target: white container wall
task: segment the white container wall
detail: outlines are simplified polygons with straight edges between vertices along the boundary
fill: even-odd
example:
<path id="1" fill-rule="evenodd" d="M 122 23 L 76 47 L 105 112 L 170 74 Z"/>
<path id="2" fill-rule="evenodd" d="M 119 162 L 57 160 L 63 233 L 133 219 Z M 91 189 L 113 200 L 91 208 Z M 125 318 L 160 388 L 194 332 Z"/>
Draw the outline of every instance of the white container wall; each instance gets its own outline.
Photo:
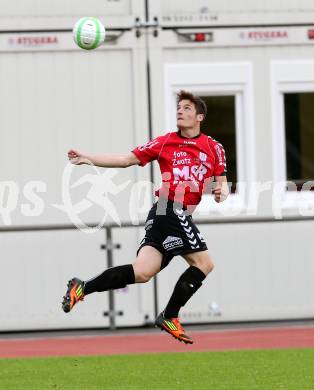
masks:
<path id="1" fill-rule="evenodd" d="M 144 1 L 132 0 L 91 0 L 87 2 L 80 0 L 53 1 L 21 0 L 14 0 L 9 2 L 0 0 L 1 11 L 1 30 L 21 31 L 19 30 L 32 30 L 71 29 L 75 21 L 80 18 L 86 16 L 93 16 L 97 17 L 107 26 L 111 28 L 127 28 L 133 26 L 135 17 L 144 17 Z"/>
<path id="2" fill-rule="evenodd" d="M 1 255 L 1 270 L 2 288 L 4 292 L 1 305 L 0 324 L 0 331 L 96 327 L 108 327 L 109 323 L 108 318 L 103 316 L 104 311 L 108 311 L 108 298 L 106 294 L 101 295 L 97 294 L 87 297 L 84 304 L 78 305 L 77 309 L 65 315 L 61 307 L 62 297 L 65 293 L 67 280 L 75 276 L 86 279 L 100 272 L 106 267 L 107 261 L 105 252 L 99 249 L 105 240 L 104 232 L 89 235 L 76 231 L 52 231 L 47 232 L 30 232 L 4 233 L 0 235 Z"/>
<path id="3" fill-rule="evenodd" d="M 126 170 L 112 169 L 108 170 L 85 166 L 75 167 L 68 163 L 67 152 L 71 147 L 86 153 L 128 153 L 134 146 L 146 142 L 148 125 L 145 52 L 143 46 L 146 38 L 136 39 L 134 32 L 125 32 L 119 39 L 118 47 L 115 40 L 94 52 L 84 52 L 75 47 L 70 33 L 10 33 L 1 35 L 0 43 L 1 113 L 1 132 L 4 142 L 0 143 L 1 164 L 3 168 L 1 193 L 2 199 L 1 226 L 68 224 L 76 224 L 125 221 L 142 219 L 146 212 L 134 213 L 142 205 L 136 188 L 132 187 L 133 183 L 142 181 L 147 189 L 149 169 L 130 168 Z M 108 316 L 104 318 L 103 313 L 108 311 L 108 292 L 85 298 L 88 304 L 67 316 L 61 310 L 61 301 L 66 289 L 66 281 L 76 275 L 85 279 L 101 272 L 107 267 L 106 251 L 100 251 L 100 245 L 105 243 L 105 233 L 87 234 L 78 231 L 55 232 L 1 233 L 1 251 L 2 275 L 7 274 L 6 283 L 15 278 L 21 282 L 6 304 L 2 306 L 0 330 L 100 327 L 109 326 Z M 121 325 L 141 325 L 152 319 L 153 296 L 151 287 L 133 286 L 133 293 L 124 301 L 128 310 L 120 320 Z M 133 229 L 126 237 L 133 240 L 133 247 L 124 240 L 121 248 L 122 258 L 116 257 L 114 264 L 133 261 L 139 241 L 137 229 Z M 150 185 L 147 194 L 151 203 Z M 27 289 L 22 301 L 19 296 Z M 132 305 L 133 299 L 138 305 Z"/>
<path id="4" fill-rule="evenodd" d="M 313 1 L 309 0 L 288 0 L 284 1 L 278 0 L 267 0 L 262 2 L 247 0 L 239 0 L 235 1 L 227 0 L 197 0 L 193 1 L 183 0 L 171 0 L 173 1 L 162 0 L 158 1 L 150 0 L 150 9 L 152 14 L 158 15 L 163 26 L 205 26 L 216 26 L 259 25 L 307 23 L 311 23 L 313 19 L 314 11 Z"/>
<path id="5" fill-rule="evenodd" d="M 135 18 L 145 21 L 145 2 L 135 0 L 76 2 L 15 1 L 2 2 L 0 45 L 0 164 L 2 168 L 0 216 L 1 227 L 27 225 L 75 224 L 124 221 L 136 224 L 145 218 L 152 201 L 149 167 L 105 170 L 86 166 L 77 167 L 67 164 L 67 152 L 70 147 L 88 153 L 126 153 L 149 140 L 149 96 L 151 96 L 151 120 L 153 137 L 175 129 L 175 94 L 181 87 L 206 96 L 233 96 L 235 104 L 236 151 L 237 180 L 246 184 L 223 205 L 217 205 L 206 195 L 194 216 L 199 219 L 234 217 L 242 222 L 200 226 L 216 266 L 215 270 L 181 313 L 185 322 L 239 321 L 313 317 L 313 263 L 311 259 L 311 221 L 259 222 L 259 218 L 312 216 L 314 198 L 309 192 L 304 199 L 300 193 L 288 194 L 281 185 L 274 202 L 274 182 L 286 180 L 283 96 L 285 92 L 314 92 L 313 50 L 314 38 L 314 6 L 311 0 L 268 1 L 148 1 L 149 21 L 157 16 L 156 27 L 135 27 Z M 107 253 L 99 248 L 105 241 L 105 233 L 86 234 L 74 229 L 73 231 L 0 232 L 1 273 L 4 291 L 9 291 L 13 279 L 17 285 L 1 305 L 0 331 L 15 330 L 108 327 L 108 293 L 91 295 L 69 315 L 62 313 L 60 305 L 68 279 L 76 275 L 86 280 L 107 268 Z M 154 317 L 154 294 L 152 281 L 147 284 L 131 286 L 114 293 L 117 326 L 140 326 L 152 322 Z M 99 17 L 108 29 L 109 39 L 97 51 L 85 52 L 75 47 L 70 30 L 77 18 L 88 15 Z M 121 249 L 113 249 L 113 265 L 132 263 L 143 234 L 143 228 L 116 228 L 112 230 L 113 244 L 121 244 Z M 158 310 L 163 309 L 179 276 L 187 266 L 183 260 L 176 258 L 158 277 Z M 204 41 L 196 42 L 196 33 L 206 34 Z M 156 162 L 154 169 L 156 186 L 160 179 Z M 247 218 L 255 219 L 252 223 L 244 222 Z M 150 64 L 150 81 L 146 68 Z"/>
<path id="6" fill-rule="evenodd" d="M 213 273 L 206 278 L 202 286 L 182 310 L 181 316 L 184 321 L 190 323 L 235 321 L 274 320 L 280 319 L 313 318 L 314 306 L 313 299 L 314 287 L 312 281 L 314 266 L 312 259 L 311 234 L 314 224 L 312 220 L 308 222 L 238 223 L 212 225 L 199 227 L 208 244 L 209 252 L 213 259 L 215 266 Z M 173 286 L 178 278 L 187 266 L 181 258 L 175 258 L 165 270 L 159 275 L 159 300 L 161 307 L 165 305 L 172 292 Z"/>
<path id="7" fill-rule="evenodd" d="M 51 34 L 57 39 L 56 47 L 50 48 L 49 44 L 35 48 L 27 46 L 20 49 L 13 47 L 9 53 L 6 47 L 10 35 L 2 35 L 2 51 L 0 50 L 0 80 L 1 84 L 0 97 L 1 111 L 0 122 L 2 137 L 7 141 L 0 144 L 0 164 L 5 168 L 1 180 L 15 182 L 5 185 L 10 193 L 11 212 L 6 215 L 7 222 L 14 225 L 29 224 L 66 223 L 71 221 L 71 217 L 62 207 L 68 202 L 74 211 L 79 199 L 86 196 L 85 204 L 80 209 L 79 220 L 86 222 L 98 221 L 102 217 L 103 196 L 96 197 L 89 188 L 96 185 L 105 191 L 109 183 L 114 182 L 117 193 L 106 192 L 108 201 L 113 197 L 119 206 L 119 219 L 126 219 L 129 212 L 129 191 L 130 183 L 146 176 L 149 171 L 136 169 L 108 171 L 91 167 L 74 167 L 68 164 L 67 151 L 71 148 L 90 154 L 113 153 L 128 153 L 134 146 L 147 140 L 147 110 L 145 65 L 141 43 L 144 38 L 137 41 L 132 33 L 126 33 L 121 38 L 119 49 L 113 44 L 93 52 L 85 52 L 75 49 L 70 33 L 65 34 Z M 35 207 L 26 192 L 36 193 L 42 200 L 42 206 L 36 210 L 27 211 L 21 204 L 28 204 L 30 209 Z M 63 183 L 67 188 L 66 192 L 61 191 Z M 19 39 L 17 34 L 10 37 Z M 17 199 L 13 196 L 17 192 Z"/>
<path id="8" fill-rule="evenodd" d="M 148 282 L 150 283 L 130 285 L 123 289 L 118 290 L 114 290 L 115 310 L 118 314 L 116 318 L 116 326 L 133 326 L 149 324 L 153 323 L 154 319 L 153 281 Z M 139 243 L 144 236 L 144 229 L 130 228 L 115 228 L 113 231 L 113 244 L 121 244 L 121 248 L 114 251 L 114 266 L 132 263 L 135 259 L 137 250 Z"/>
<path id="9" fill-rule="evenodd" d="M 246 42 L 236 41 L 240 33 L 235 29 L 225 30 L 225 38 L 215 30 L 214 35 L 215 39 L 211 42 L 190 42 L 181 39 L 175 30 L 161 30 L 159 39 L 150 38 L 153 108 L 153 136 L 157 136 L 161 128 L 166 132 L 175 129 L 175 93 L 181 89 L 191 90 L 206 96 L 234 95 L 236 103 L 236 140 L 238 181 L 243 184 L 239 186 L 238 194 L 233 194 L 223 205 L 215 205 L 206 195 L 194 215 L 200 218 L 219 217 L 279 216 L 286 215 L 300 216 L 300 207 L 304 211 L 303 215 L 307 215 L 305 209 L 313 210 L 314 194 L 293 194 L 293 200 L 288 202 L 285 196 L 275 183 L 286 180 L 285 165 L 284 111 L 281 99 L 283 91 L 296 92 L 303 91 L 314 93 L 313 40 L 307 39 L 308 26 L 297 28 L 284 28 L 290 38 L 279 44 L 277 38 L 273 40 Z M 163 107 L 158 103 L 164 101 Z M 158 167 L 155 172 L 158 178 Z"/>
<path id="10" fill-rule="evenodd" d="M 290 193 L 286 197 L 284 187 L 276 188 L 276 180 L 286 180 L 284 169 L 285 164 L 282 91 L 303 91 L 314 92 L 313 55 L 313 41 L 310 37 L 311 26 L 293 27 L 210 28 L 211 22 L 205 29 L 178 17 L 183 13 L 177 10 L 177 24 L 173 18 L 166 29 L 161 30 L 158 39 L 150 37 L 154 132 L 155 137 L 161 129 L 174 130 L 175 106 L 175 93 L 181 89 L 191 90 L 206 96 L 235 95 L 237 164 L 238 180 L 245 184 L 221 206 L 216 204 L 206 195 L 195 213 L 195 218 L 250 218 L 313 215 L 313 194 Z M 202 288 L 182 311 L 182 317 L 187 322 L 230 321 L 294 318 L 313 318 L 313 288 L 308 275 L 313 275 L 313 264 L 311 260 L 311 241 L 309 236 L 313 222 L 296 222 L 231 224 L 200 226 L 216 265 L 213 275 L 207 279 Z M 164 306 L 171 294 L 175 282 L 186 267 L 184 261 L 177 259 L 158 278 L 160 311 Z M 198 32 L 209 34 L 209 40 L 204 42 L 193 42 L 193 34 Z M 164 4 L 165 9 L 174 11 L 174 3 Z M 185 27 L 177 30 L 169 28 L 170 24 Z M 163 114 L 158 102 L 164 99 Z M 194 2 L 192 7 L 202 2 Z M 158 178 L 157 167 L 155 173 Z"/>

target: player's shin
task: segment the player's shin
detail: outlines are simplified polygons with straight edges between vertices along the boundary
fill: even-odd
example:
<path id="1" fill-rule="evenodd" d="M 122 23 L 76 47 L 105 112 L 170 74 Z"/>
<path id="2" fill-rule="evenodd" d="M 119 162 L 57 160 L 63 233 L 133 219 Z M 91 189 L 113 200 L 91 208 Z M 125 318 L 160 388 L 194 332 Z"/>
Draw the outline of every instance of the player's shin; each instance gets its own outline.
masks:
<path id="1" fill-rule="evenodd" d="M 84 296 L 94 292 L 100 292 L 110 290 L 123 288 L 130 284 L 135 284 L 135 277 L 133 267 L 130 263 L 129 265 L 118 266 L 105 270 L 104 272 L 92 279 L 86 281 L 84 285 Z"/>
<path id="2" fill-rule="evenodd" d="M 184 306 L 196 291 L 201 287 L 202 283 L 206 276 L 200 269 L 194 266 L 190 266 L 180 277 L 175 287 L 172 295 L 168 303 L 164 312 L 165 318 L 177 318 L 180 308 Z"/>

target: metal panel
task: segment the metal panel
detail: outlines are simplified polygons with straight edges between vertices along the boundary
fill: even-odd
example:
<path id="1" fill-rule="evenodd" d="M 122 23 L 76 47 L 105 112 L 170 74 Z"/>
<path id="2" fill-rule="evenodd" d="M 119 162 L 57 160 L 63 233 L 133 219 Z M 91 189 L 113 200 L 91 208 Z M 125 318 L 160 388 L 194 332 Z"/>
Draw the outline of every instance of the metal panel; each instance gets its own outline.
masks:
<path id="1" fill-rule="evenodd" d="M 69 214 L 53 205 L 63 205 L 67 197 L 75 204 L 85 198 L 85 204 L 79 218 L 86 222 L 101 220 L 104 216 L 104 196 L 110 203 L 114 199 L 119 206 L 116 212 L 121 220 L 129 220 L 129 193 L 131 184 L 138 178 L 147 178 L 148 171 L 134 168 L 107 171 L 90 167 L 75 167 L 72 171 L 67 164 L 66 151 L 72 147 L 87 153 L 128 153 L 134 145 L 146 141 L 147 134 L 145 58 L 141 47 L 144 38 L 136 40 L 132 33 L 126 33 L 121 37 L 118 48 L 115 42 L 93 52 L 76 51 L 68 33 L 69 40 L 60 41 L 58 50 L 28 47 L 21 49 L 26 51 L 0 54 L 0 81 L 1 85 L 0 98 L 1 112 L 0 121 L 2 138 L 7 141 L 0 144 L 0 166 L 5 167 L 2 179 L 14 182 L 6 185 L 12 189 L 12 207 L 7 224 L 28 224 L 65 223 L 69 221 Z M 33 205 L 26 193 L 30 181 L 40 182 L 34 191 L 41 200 L 42 210 L 31 211 L 32 217 L 25 210 L 25 203 L 32 209 Z M 97 200 L 90 191 L 93 179 L 103 180 L 102 189 L 104 194 Z M 109 183 L 115 183 L 115 188 L 108 188 Z M 76 182 L 78 187 L 72 187 Z"/>
<path id="2" fill-rule="evenodd" d="M 152 16 L 160 16 L 161 23 L 164 27 L 185 26 L 202 26 L 237 25 L 249 25 L 282 24 L 309 23 L 313 20 L 314 10 L 313 2 L 310 0 L 297 0 L 283 1 L 279 0 L 262 2 L 249 0 L 234 1 L 226 0 L 203 0 L 187 1 L 175 0 L 171 1 L 161 0 L 158 2 L 154 0 L 150 0 L 150 10 Z"/>
<path id="3" fill-rule="evenodd" d="M 107 28 L 119 27 L 127 28 L 134 24 L 134 20 L 135 16 L 142 17 L 144 13 L 144 0 L 91 0 L 87 2 L 82 0 L 53 1 L 23 0 L 13 0 L 9 2 L 4 0 L 0 0 L 1 11 L 1 30 L 29 30 L 65 28 L 70 29 L 78 18 L 85 16 L 95 16 L 101 19 Z"/>
<path id="4" fill-rule="evenodd" d="M 208 243 L 209 251 L 215 263 L 215 268 L 212 274 L 207 277 L 202 287 L 181 311 L 181 318 L 188 323 L 207 322 L 263 320 L 297 318 L 313 318 L 314 308 L 313 298 L 314 288 L 312 277 L 314 270 L 314 264 L 312 260 L 311 237 L 311 232 L 314 226 L 313 221 L 305 222 L 240 224 L 201 226 L 201 230 Z M 159 292 L 160 310 L 165 305 L 178 278 L 187 266 L 182 259 L 175 258 L 166 270 L 161 273 L 159 279 Z"/>
<path id="5" fill-rule="evenodd" d="M 313 317 L 314 308 L 312 300 L 313 290 L 309 275 L 313 275 L 313 263 L 310 258 L 311 248 L 310 232 L 313 224 L 309 222 L 284 222 L 277 224 L 238 224 L 201 227 L 216 265 L 214 272 L 182 311 L 182 318 L 187 322 L 232 321 Z M 208 213 L 201 215 L 195 212 L 195 216 L 204 218 L 230 216 L 270 216 L 273 212 L 273 190 L 271 181 L 273 177 L 273 164 L 277 164 L 276 158 L 270 159 L 272 141 L 270 64 L 272 60 L 285 59 L 292 59 L 304 60 L 312 58 L 312 47 L 307 40 L 306 27 L 303 32 L 303 44 L 297 44 L 298 38 L 288 44 L 278 46 L 278 42 L 271 41 L 244 47 L 235 45 L 230 34 L 229 42 L 218 39 L 214 30 L 214 41 L 197 43 L 182 39 L 174 30 L 160 30 L 159 39 L 150 36 L 150 56 L 152 67 L 153 125 L 155 137 L 164 131 L 176 130 L 165 128 L 171 107 L 164 91 L 168 88 L 166 77 L 166 67 L 173 64 L 185 65 L 197 64 L 201 66 L 207 64 L 248 62 L 252 65 L 253 84 L 253 95 L 250 113 L 254 119 L 256 151 L 253 164 L 256 165 L 256 180 L 261 189 L 254 194 L 257 207 L 253 210 L 248 210 L 249 198 L 246 199 L 244 206 L 227 211 L 224 205 L 210 206 L 214 202 L 208 198 L 204 198 L 204 207 L 208 206 Z M 187 266 L 181 259 L 175 259 L 168 268 L 159 275 L 159 293 L 160 311 L 164 307 L 179 276 Z M 204 91 L 204 85 L 200 82 L 193 88 Z M 294 209 L 285 212 L 298 216 L 298 210 Z M 187 76 L 186 86 L 191 85 Z M 164 99 L 163 107 L 158 103 Z M 268 184 L 269 190 L 262 189 Z M 245 164 L 252 164 L 249 159 Z"/>
<path id="6" fill-rule="evenodd" d="M 160 0 L 150 0 L 149 7 L 151 19 L 157 16 L 163 26 L 185 26 L 238 25 L 277 24 L 279 19 L 281 23 L 312 23 L 314 12 L 312 0 L 288 0 L 284 2 L 280 0 L 262 2 L 255 0 L 244 0 L 235 2 L 214 0 L 202 0 L 188 1 L 174 0 L 170 1 Z M 99 17 L 108 28 L 131 28 L 134 24 L 134 20 L 138 17 L 144 21 L 145 9 L 145 0 L 94 0 L 87 2 L 80 0 L 56 1 L 52 2 L 31 0 L 15 0 L 9 2 L 2 0 L 0 2 L 2 11 L 1 16 L 1 25 L 3 30 L 66 29 L 71 28 L 78 17 L 91 15 Z"/>
<path id="7" fill-rule="evenodd" d="M 240 217 L 247 215 L 268 216 L 273 214 L 274 208 L 274 188 L 271 182 L 274 178 L 273 173 L 273 164 L 278 164 L 278 161 L 269 158 L 272 148 L 273 136 L 272 131 L 271 102 L 270 98 L 271 94 L 271 61 L 280 59 L 291 60 L 297 59 L 302 60 L 312 59 L 312 45 L 301 45 L 281 46 L 279 51 L 277 44 L 264 46 L 240 47 L 224 47 L 224 45 L 212 47 L 212 43 L 192 43 L 179 41 L 176 32 L 170 31 L 160 31 L 159 39 L 150 37 L 153 108 L 153 127 L 155 136 L 167 131 L 174 130 L 166 127 L 171 109 L 174 118 L 175 113 L 166 98 L 165 92 L 168 88 L 166 74 L 167 66 L 171 65 L 188 66 L 192 64 L 201 66 L 225 63 L 236 64 L 244 61 L 251 64 L 252 74 L 253 97 L 250 107 L 244 107 L 244 116 L 250 115 L 253 119 L 255 130 L 254 136 L 255 140 L 255 157 L 248 158 L 248 153 L 239 156 L 245 169 L 256 164 L 256 190 L 251 188 L 246 198 L 243 206 L 234 209 L 231 198 L 223 205 L 210 206 L 209 198 L 204 201 L 208 206 L 208 212 L 199 216 L 196 212 L 197 217 L 208 217 L 212 215 L 228 216 L 235 215 Z M 193 87 L 198 90 L 205 91 L 206 87 L 201 81 Z M 289 213 L 299 215 L 297 208 L 288 210 L 282 210 L 282 214 Z M 187 76 L 185 85 L 177 87 L 190 87 L 191 83 Z M 248 187 L 252 184 L 247 177 L 243 179 Z M 215 88 L 217 94 L 223 93 L 223 89 Z M 164 105 L 160 106 L 160 101 L 164 101 Z M 207 91 L 212 95 L 216 92 Z M 155 174 L 158 178 L 158 168 Z M 195 79 L 193 74 L 190 79 Z M 247 135 L 244 142 L 248 140 Z"/>
<path id="8" fill-rule="evenodd" d="M 70 33 L 42 34 L 2 34 L 0 42 L 0 81 L 2 86 L 0 94 L 1 113 L 0 117 L 2 142 L 0 146 L 0 161 L 2 169 L 0 224 L 13 225 L 25 224 L 32 225 L 78 222 L 100 222 L 106 216 L 105 222 L 136 219 L 141 202 L 132 186 L 136 181 L 148 179 L 149 169 L 133 168 L 104 170 L 85 166 L 75 167 L 67 164 L 66 151 L 72 147 L 90 153 L 127 153 L 136 145 L 147 141 L 147 109 L 145 37 L 136 39 L 133 33 L 126 32 L 116 41 L 110 42 L 93 52 L 80 51 L 73 43 Z M 103 318 L 103 311 L 108 312 L 108 293 L 86 296 L 86 304 L 80 305 L 69 316 L 62 313 L 60 304 L 67 280 L 76 275 L 84 279 L 91 277 L 107 268 L 105 252 L 100 252 L 99 247 L 105 240 L 104 231 L 89 235 L 77 231 L 69 232 L 6 233 L 0 236 L 1 254 L 8 284 L 15 278 L 20 283 L 3 307 L 0 330 L 48 329 L 109 326 L 108 317 Z M 146 315 L 152 318 L 152 285 L 134 286 L 129 299 L 117 300 L 117 308 L 128 313 L 125 317 L 117 320 L 118 325 L 143 325 Z M 138 236 L 135 229 L 123 235 L 121 257 L 116 258 L 117 264 L 132 262 L 138 245 Z M 81 205 L 80 209 L 74 212 L 78 219 L 54 205 L 62 206 L 68 197 L 74 206 Z M 96 178 L 104 180 L 99 198 L 93 196 L 93 183 L 89 180 Z M 30 180 L 42 184 L 34 191 L 27 191 Z M 41 199 L 42 210 L 35 210 L 36 199 L 30 195 L 35 195 Z M 127 241 L 133 236 L 132 247 Z M 14 207 L 8 209 L 8 199 Z M 5 290 L 9 291 L 9 285 L 4 285 Z M 126 311 L 133 305 L 133 311 Z"/>
<path id="9" fill-rule="evenodd" d="M 100 250 L 100 246 L 105 240 L 104 231 L 92 235 L 88 235 L 78 231 L 58 231 L 56 232 L 29 232 L 4 234 L 0 235 L 2 288 L 5 293 L 2 298 L 0 317 L 0 331 L 97 327 L 108 327 L 108 318 L 103 317 L 103 312 L 108 310 L 108 299 L 106 295 L 100 295 L 96 294 L 86 297 L 84 304 L 79 304 L 70 314 L 65 314 L 61 308 L 62 297 L 66 290 L 66 283 L 72 277 L 77 276 L 83 279 L 87 279 L 102 271 L 106 266 L 106 254 Z"/>
<path id="10" fill-rule="evenodd" d="M 148 283 L 132 285 L 126 287 L 126 288 L 114 291 L 115 309 L 118 314 L 115 320 L 117 326 L 143 326 L 143 325 L 154 322 L 153 280 Z M 144 234 L 144 229 L 128 228 L 120 229 L 118 228 L 113 230 L 114 244 L 121 243 L 121 249 L 115 250 L 114 253 L 114 266 L 133 263 L 136 257 L 136 252 L 140 241 Z"/>

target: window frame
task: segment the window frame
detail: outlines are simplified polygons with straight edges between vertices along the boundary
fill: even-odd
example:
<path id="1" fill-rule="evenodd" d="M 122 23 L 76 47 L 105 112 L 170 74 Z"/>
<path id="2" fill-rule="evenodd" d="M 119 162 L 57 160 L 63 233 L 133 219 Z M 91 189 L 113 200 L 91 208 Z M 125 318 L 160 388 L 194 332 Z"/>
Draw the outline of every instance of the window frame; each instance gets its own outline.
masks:
<path id="1" fill-rule="evenodd" d="M 272 131 L 273 138 L 272 141 L 273 145 L 272 149 L 273 163 L 273 175 L 274 185 L 276 189 L 276 208 L 287 209 L 309 210 L 314 208 L 314 191 L 286 191 L 287 180 L 286 141 L 285 121 L 284 98 L 284 93 L 314 93 L 314 60 L 302 60 L 300 61 L 271 61 L 271 85 Z"/>
<path id="2" fill-rule="evenodd" d="M 252 63 L 248 62 L 211 62 L 209 63 L 180 63 L 164 65 L 165 117 L 165 129 L 176 129 L 176 95 L 179 90 L 185 89 L 202 96 L 220 96 L 233 95 L 235 99 L 235 112 L 237 181 L 237 193 L 231 194 L 225 202 L 217 204 L 210 195 L 204 195 L 202 200 L 198 207 L 196 212 L 199 216 L 211 214 L 232 216 L 249 211 L 249 204 L 253 204 L 252 199 L 252 193 L 250 193 L 250 203 L 248 200 L 249 182 L 256 182 L 255 141 L 254 104 Z M 227 157 L 227 169 L 228 167 L 228 155 Z"/>

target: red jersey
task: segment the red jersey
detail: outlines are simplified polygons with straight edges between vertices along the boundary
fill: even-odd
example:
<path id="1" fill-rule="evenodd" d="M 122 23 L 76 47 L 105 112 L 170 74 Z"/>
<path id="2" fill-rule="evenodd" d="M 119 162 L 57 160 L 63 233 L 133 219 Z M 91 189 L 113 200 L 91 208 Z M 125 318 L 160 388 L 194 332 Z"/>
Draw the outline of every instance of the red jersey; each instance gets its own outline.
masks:
<path id="1" fill-rule="evenodd" d="M 208 136 L 202 133 L 194 138 L 188 138 L 184 137 L 178 132 L 171 132 L 156 138 L 142 146 L 137 147 L 132 151 L 143 166 L 152 161 L 157 160 L 159 164 L 162 177 L 162 186 L 156 193 L 157 196 L 180 202 L 186 207 L 191 206 L 196 206 L 201 200 L 202 195 L 208 186 L 212 176 L 220 176 L 226 173 L 225 151 L 220 143 Z"/>

